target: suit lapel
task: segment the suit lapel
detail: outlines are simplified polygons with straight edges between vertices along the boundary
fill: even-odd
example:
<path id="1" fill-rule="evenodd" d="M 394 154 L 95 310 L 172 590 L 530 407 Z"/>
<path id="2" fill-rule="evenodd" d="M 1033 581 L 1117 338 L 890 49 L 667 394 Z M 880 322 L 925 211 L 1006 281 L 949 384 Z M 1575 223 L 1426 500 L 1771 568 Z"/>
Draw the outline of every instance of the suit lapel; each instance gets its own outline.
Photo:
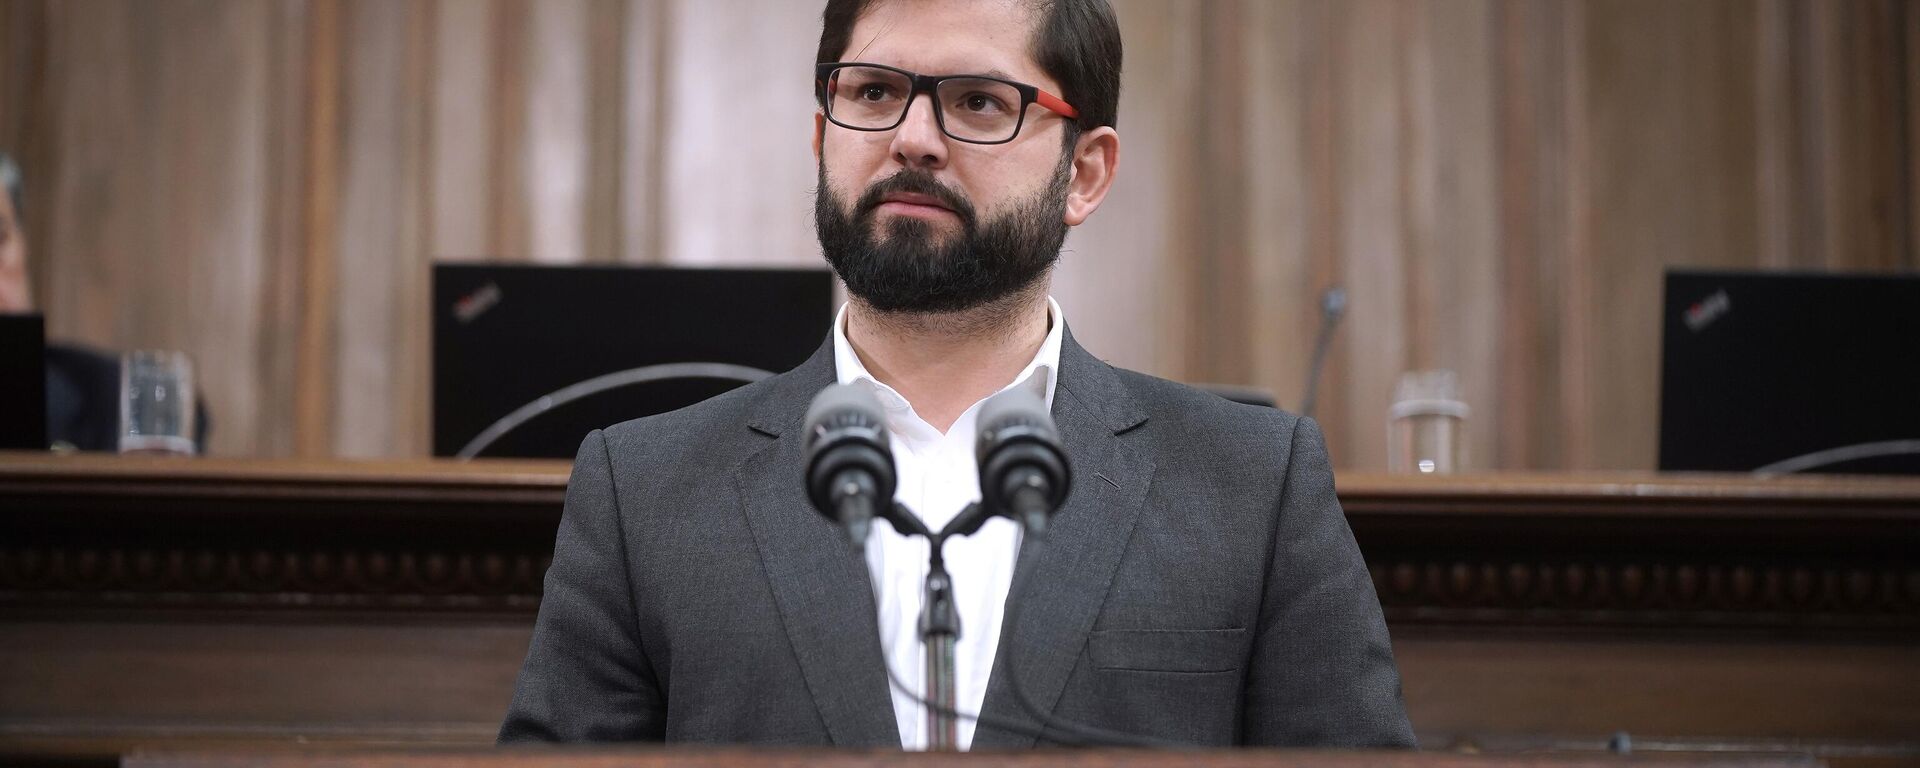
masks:
<path id="1" fill-rule="evenodd" d="M 982 715 L 1033 723 L 1009 686 L 1008 677 L 1018 673 L 1023 691 L 1043 710 L 1053 711 L 1083 650 L 1140 513 L 1155 465 L 1124 442 L 1121 435 L 1147 419 L 1110 367 L 1088 353 L 1066 334 L 1053 411 L 1071 467 L 1073 484 L 1067 499 L 1053 520 L 1042 559 L 1021 558 L 1016 579 L 1028 579 L 1016 626 L 1006 623 L 1000 639 L 982 711 Z M 1035 738 L 983 725 L 975 732 L 974 747 L 1030 747 Z"/>
<path id="2" fill-rule="evenodd" d="M 901 741 L 894 715 L 879 641 L 871 584 L 863 562 L 851 554 L 839 530 L 809 506 L 803 491 L 802 418 L 813 396 L 834 380 L 831 342 L 804 364 L 776 380 L 754 407 L 748 426 L 773 439 L 743 463 L 737 476 L 738 489 L 785 629 L 809 691 L 835 746 L 900 747 Z"/>

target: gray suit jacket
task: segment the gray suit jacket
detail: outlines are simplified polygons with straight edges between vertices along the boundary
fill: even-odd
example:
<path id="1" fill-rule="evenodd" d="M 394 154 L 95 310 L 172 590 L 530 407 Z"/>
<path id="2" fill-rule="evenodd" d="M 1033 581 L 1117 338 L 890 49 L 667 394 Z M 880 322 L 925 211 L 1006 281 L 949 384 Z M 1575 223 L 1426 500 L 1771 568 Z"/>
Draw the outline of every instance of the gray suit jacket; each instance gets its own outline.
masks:
<path id="1" fill-rule="evenodd" d="M 1000 639 L 983 711 L 1004 718 L 1028 720 L 1005 680 L 1017 670 L 1026 691 L 1060 718 L 1201 745 L 1412 746 L 1386 630 L 1372 584 L 1336 498 L 1330 465 L 1315 423 L 1278 410 L 1235 404 L 1178 384 L 1110 367 L 1066 336 L 1053 408 L 1075 482 L 1037 562 L 1019 626 Z M 802 490 L 802 418 L 812 397 L 836 378 L 830 342 L 797 369 L 682 410 L 617 425 L 589 435 L 578 453 L 531 646 L 500 741 L 661 741 L 899 747 L 866 565 L 848 552 L 838 531 L 808 505 Z M 981 725 L 974 748 L 1033 746 L 1035 738 Z"/>

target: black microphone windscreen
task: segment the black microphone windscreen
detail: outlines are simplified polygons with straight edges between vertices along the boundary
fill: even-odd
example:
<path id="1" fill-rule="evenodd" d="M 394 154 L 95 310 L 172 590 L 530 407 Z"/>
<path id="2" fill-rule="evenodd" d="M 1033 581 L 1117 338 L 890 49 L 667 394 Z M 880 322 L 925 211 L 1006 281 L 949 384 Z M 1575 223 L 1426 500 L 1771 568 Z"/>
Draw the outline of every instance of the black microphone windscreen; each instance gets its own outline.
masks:
<path id="1" fill-rule="evenodd" d="M 984 402 L 978 415 L 976 454 L 980 456 L 1003 439 L 1003 433 L 1013 429 L 1052 442 L 1058 442 L 1056 427 L 1044 401 L 1040 396 L 1024 386 L 1017 386 L 994 395 Z"/>
<path id="2" fill-rule="evenodd" d="M 865 386 L 834 384 L 815 396 L 805 417 L 803 446 L 806 458 L 805 482 L 809 500 L 818 511 L 834 520 L 853 527 L 855 540 L 864 540 L 865 521 L 844 519 L 836 494 L 855 493 L 865 496 L 870 510 L 866 517 L 886 514 L 885 505 L 892 503 L 896 479 L 883 409 L 874 393 Z"/>
<path id="3" fill-rule="evenodd" d="M 1341 286 L 1331 286 L 1323 293 L 1321 302 L 1323 317 L 1336 319 L 1343 315 L 1347 307 L 1348 299 L 1346 291 Z"/>
<path id="4" fill-rule="evenodd" d="M 884 443 L 886 439 L 884 409 L 870 389 L 855 384 L 833 384 L 821 391 L 812 401 L 805 418 L 806 446 L 811 449 L 828 433 L 842 429 L 870 430 L 877 434 L 873 436 Z"/>
<path id="5" fill-rule="evenodd" d="M 1070 485 L 1070 472 L 1056 426 L 1042 398 L 1027 388 L 1017 387 L 992 396 L 982 405 L 978 418 L 976 449 L 983 505 L 994 513 L 1013 516 L 1027 526 L 1029 534 L 1036 534 L 1048 515 L 1062 503 Z M 1022 500 L 1016 497 L 1021 489 L 1040 490 L 1040 499 L 1020 510 Z"/>

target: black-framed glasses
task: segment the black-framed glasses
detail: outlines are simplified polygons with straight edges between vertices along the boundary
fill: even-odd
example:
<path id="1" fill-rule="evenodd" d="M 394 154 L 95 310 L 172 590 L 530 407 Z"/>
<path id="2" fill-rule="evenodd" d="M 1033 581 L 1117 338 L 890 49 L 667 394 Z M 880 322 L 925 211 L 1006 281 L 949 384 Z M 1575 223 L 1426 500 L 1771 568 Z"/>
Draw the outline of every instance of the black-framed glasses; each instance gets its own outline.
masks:
<path id="1" fill-rule="evenodd" d="M 1029 105 L 1037 104 L 1069 119 L 1077 118 L 1077 111 L 1065 101 L 1034 86 L 987 75 L 923 75 L 890 66 L 857 62 L 828 62 L 816 64 L 816 96 L 827 118 L 836 125 L 858 131 L 887 131 L 901 124 L 917 94 L 931 93 L 936 121 L 946 135 L 959 141 L 977 144 L 1003 144 L 1017 137 Z"/>

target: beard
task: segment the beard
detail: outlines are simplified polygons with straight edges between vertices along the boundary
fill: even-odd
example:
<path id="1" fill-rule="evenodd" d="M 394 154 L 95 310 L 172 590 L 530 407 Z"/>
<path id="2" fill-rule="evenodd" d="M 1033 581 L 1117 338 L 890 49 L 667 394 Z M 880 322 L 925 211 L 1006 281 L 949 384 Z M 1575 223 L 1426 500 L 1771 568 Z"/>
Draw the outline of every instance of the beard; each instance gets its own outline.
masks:
<path id="1" fill-rule="evenodd" d="M 843 209 L 830 191 L 823 160 L 819 168 L 815 210 L 816 229 L 826 259 L 851 294 L 878 312 L 925 314 L 962 312 L 1002 301 L 1038 285 L 1057 262 L 1068 228 L 1063 219 L 1070 176 L 1070 154 L 1064 153 L 1048 185 L 1036 195 L 1017 201 L 1006 213 L 982 222 L 967 198 L 939 183 L 928 171 L 908 168 L 870 186 L 849 210 Z M 935 197 L 959 219 L 959 231 L 942 235 L 933 223 L 903 215 L 890 218 L 883 227 L 876 226 L 875 211 L 889 195 L 907 192 Z"/>

